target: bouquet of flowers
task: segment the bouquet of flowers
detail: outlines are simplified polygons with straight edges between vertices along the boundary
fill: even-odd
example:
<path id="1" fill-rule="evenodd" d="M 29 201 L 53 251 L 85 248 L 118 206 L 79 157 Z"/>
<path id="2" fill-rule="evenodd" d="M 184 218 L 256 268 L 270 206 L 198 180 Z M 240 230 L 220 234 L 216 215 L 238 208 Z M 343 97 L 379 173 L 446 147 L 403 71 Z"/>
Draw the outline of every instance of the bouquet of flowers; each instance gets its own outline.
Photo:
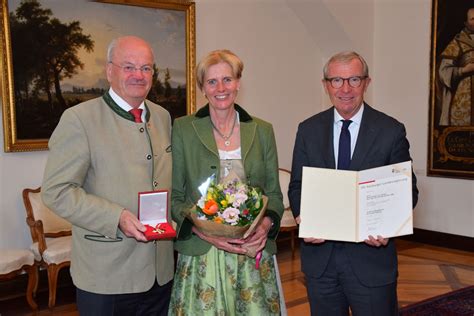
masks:
<path id="1" fill-rule="evenodd" d="M 245 239 L 254 231 L 264 214 L 268 199 L 260 190 L 243 183 L 238 177 L 233 174 L 229 174 L 221 183 L 215 183 L 214 177 L 211 177 L 199 188 L 202 194 L 196 206 L 188 215 L 198 229 L 205 234 L 218 237 L 239 238 Z M 251 257 L 256 255 L 250 252 Z"/>

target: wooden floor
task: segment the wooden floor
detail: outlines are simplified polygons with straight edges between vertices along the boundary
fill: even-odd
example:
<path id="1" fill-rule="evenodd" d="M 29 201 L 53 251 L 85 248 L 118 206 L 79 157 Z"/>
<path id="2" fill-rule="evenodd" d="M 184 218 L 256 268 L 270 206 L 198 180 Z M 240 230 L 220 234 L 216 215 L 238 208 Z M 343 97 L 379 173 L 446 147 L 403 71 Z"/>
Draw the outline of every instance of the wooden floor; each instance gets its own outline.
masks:
<path id="1" fill-rule="evenodd" d="M 397 240 L 397 245 L 399 257 L 399 275 L 398 296 L 400 306 L 404 306 L 424 299 L 474 284 L 474 253 L 437 247 L 400 240 Z M 288 244 L 282 242 L 279 246 L 279 254 L 277 255 L 287 309 L 289 316 L 300 316 L 309 315 L 309 307 L 307 299 L 304 278 L 300 270 L 300 262 L 298 248 L 294 259 Z M 47 308 L 47 297 L 44 293 L 38 296 L 37 301 L 40 306 L 39 312 L 35 314 L 28 310 L 25 298 L 21 298 L 0 302 L 0 316 L 17 315 L 53 315 L 74 316 L 78 315 L 74 301 L 74 291 L 72 287 L 67 287 L 58 291 L 57 299 L 58 303 L 56 307 L 51 310 Z"/>
<path id="2" fill-rule="evenodd" d="M 474 253 L 437 247 L 401 240 L 397 240 L 399 264 L 398 293 L 399 305 L 403 306 L 474 284 Z M 309 315 L 309 305 L 307 300 L 304 276 L 300 270 L 299 252 L 293 260 L 290 251 L 286 250 L 279 253 L 278 260 L 287 309 L 289 316 L 296 316 Z"/>

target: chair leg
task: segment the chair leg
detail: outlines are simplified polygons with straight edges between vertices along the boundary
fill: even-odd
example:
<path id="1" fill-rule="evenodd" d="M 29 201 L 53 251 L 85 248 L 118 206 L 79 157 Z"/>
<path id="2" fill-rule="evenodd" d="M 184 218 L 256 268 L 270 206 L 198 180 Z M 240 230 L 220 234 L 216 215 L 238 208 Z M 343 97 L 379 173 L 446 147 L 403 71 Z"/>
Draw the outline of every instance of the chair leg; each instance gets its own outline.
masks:
<path id="1" fill-rule="evenodd" d="M 49 294 L 49 300 L 48 307 L 51 308 L 55 306 L 56 295 L 57 283 L 58 275 L 60 268 L 58 265 L 54 264 L 50 264 L 49 266 L 48 264 L 48 274 Z"/>
<path id="2" fill-rule="evenodd" d="M 28 275 L 28 282 L 26 296 L 27 301 L 32 310 L 37 310 L 38 306 L 33 298 L 34 294 L 36 294 L 36 290 L 38 282 L 38 269 L 37 267 L 34 263 L 31 267 L 30 265 L 26 270 Z"/>
<path id="3" fill-rule="evenodd" d="M 33 293 L 32 294 L 35 299 L 36 296 L 39 283 L 39 275 L 40 263 L 39 263 L 35 261 L 34 265 L 36 270 L 37 276 L 34 285 L 33 289 Z"/>

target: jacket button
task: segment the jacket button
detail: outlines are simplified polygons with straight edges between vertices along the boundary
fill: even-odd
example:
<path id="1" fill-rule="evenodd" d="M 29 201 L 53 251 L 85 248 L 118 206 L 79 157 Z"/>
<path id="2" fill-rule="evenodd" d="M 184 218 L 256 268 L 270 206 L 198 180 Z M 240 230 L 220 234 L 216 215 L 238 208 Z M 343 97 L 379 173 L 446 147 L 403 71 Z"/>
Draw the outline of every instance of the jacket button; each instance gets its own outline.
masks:
<path id="1" fill-rule="evenodd" d="M 152 159 L 152 155 L 148 154 L 146 157 L 147 160 L 151 160 Z"/>
<path id="2" fill-rule="evenodd" d="M 144 128 L 142 127 L 138 130 L 142 133 L 144 132 Z"/>
<path id="3" fill-rule="evenodd" d="M 156 188 L 158 186 L 158 182 L 157 181 L 153 181 L 153 186 Z"/>

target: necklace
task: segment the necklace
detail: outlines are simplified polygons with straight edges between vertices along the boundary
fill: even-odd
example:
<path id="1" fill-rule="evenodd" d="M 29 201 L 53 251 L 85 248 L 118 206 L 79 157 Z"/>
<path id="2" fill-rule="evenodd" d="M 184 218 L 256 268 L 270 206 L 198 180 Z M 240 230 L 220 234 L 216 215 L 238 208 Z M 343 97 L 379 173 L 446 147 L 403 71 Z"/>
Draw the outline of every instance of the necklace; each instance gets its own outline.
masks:
<path id="1" fill-rule="evenodd" d="M 212 118 L 210 121 L 213 128 L 224 141 L 224 145 L 227 147 L 230 146 L 231 142 L 230 143 L 230 138 L 233 134 L 234 128 L 236 124 L 237 119 L 237 115 L 235 115 L 234 121 L 230 132 L 227 136 L 222 133 L 214 124 L 212 120 Z"/>

